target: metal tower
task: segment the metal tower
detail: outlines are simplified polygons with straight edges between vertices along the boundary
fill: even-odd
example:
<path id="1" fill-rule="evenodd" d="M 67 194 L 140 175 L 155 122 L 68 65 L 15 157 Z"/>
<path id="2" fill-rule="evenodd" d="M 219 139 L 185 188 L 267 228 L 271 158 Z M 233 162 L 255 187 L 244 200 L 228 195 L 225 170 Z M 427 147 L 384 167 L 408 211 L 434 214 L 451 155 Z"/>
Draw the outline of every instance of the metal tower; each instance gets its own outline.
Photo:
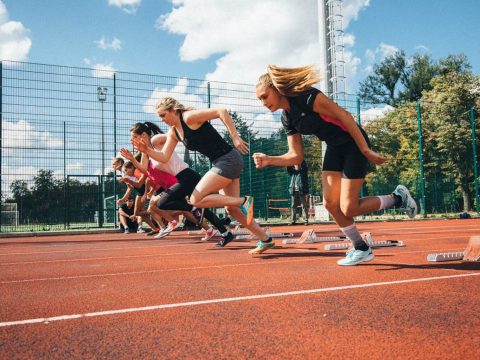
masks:
<path id="1" fill-rule="evenodd" d="M 322 59 L 325 77 L 325 93 L 341 105 L 345 105 L 346 95 L 346 88 L 345 65 L 344 54 L 342 0 L 318 0 L 319 22 L 319 41 L 323 42 L 322 46 L 323 50 Z"/>

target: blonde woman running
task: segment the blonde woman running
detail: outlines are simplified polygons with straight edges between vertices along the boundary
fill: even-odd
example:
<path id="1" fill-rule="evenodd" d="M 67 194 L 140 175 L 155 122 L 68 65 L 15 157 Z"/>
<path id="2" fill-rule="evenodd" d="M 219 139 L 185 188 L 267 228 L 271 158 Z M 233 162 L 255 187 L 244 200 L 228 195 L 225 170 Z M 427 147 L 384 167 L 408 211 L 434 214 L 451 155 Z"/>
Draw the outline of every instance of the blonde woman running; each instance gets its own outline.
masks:
<path id="1" fill-rule="evenodd" d="M 367 171 L 368 161 L 378 165 L 386 162 L 387 158 L 371 150 L 367 135 L 355 122 L 351 114 L 332 101 L 312 85 L 319 82 L 319 76 L 312 66 L 296 68 L 281 68 L 270 64 L 267 74 L 260 76 L 256 89 L 256 95 L 266 108 L 272 112 L 283 109 L 281 120 L 288 137 L 289 152 L 279 156 L 269 156 L 262 153 L 255 153 L 253 157 L 257 168 L 263 168 L 267 166 L 279 166 L 283 167 L 301 163 L 304 155 L 301 134 L 314 135 L 327 144 L 323 165 L 322 177 L 324 205 L 333 217 L 343 233 L 350 239 L 354 247 L 347 253 L 347 257 L 338 261 L 338 265 L 355 265 L 359 263 L 372 260 L 374 256 L 370 248 L 362 238 L 355 225 L 354 217 L 398 205 L 412 218 L 417 214 L 417 206 L 406 187 L 399 185 L 392 194 L 383 196 L 371 196 L 360 199 L 360 193 Z"/>
<path id="2" fill-rule="evenodd" d="M 226 211 L 260 239 L 256 249 L 251 250 L 250 254 L 258 254 L 274 247 L 274 242 L 253 219 L 253 196 L 240 197 L 240 176 L 243 166 L 243 162 L 240 153 L 248 154 L 248 144 L 238 135 L 235 125 L 226 109 L 195 109 L 186 107 L 172 97 L 166 97 L 157 102 L 156 109 L 158 115 L 169 127 L 166 142 L 162 150 L 156 150 L 145 142 L 134 141 L 134 145 L 138 150 L 147 154 L 150 158 L 164 163 L 170 159 L 178 142 L 182 142 L 188 150 L 197 151 L 205 156 L 212 162 L 213 166 L 201 179 L 190 196 L 190 203 L 196 207 L 203 208 L 225 207 Z M 214 128 L 209 121 L 219 118 L 227 128 L 235 148 L 229 145 Z M 216 246 L 222 247 L 232 241 L 235 236 L 230 236 L 222 239 Z"/>

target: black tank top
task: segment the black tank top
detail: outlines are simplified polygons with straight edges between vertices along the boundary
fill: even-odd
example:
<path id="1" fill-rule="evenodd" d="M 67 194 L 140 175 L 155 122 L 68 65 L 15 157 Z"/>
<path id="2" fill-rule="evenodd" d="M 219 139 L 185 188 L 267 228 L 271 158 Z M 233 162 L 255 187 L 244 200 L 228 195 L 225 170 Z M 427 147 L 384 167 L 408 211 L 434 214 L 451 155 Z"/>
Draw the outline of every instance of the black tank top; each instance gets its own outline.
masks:
<path id="1" fill-rule="evenodd" d="M 190 129 L 184 121 L 182 112 L 180 115 L 180 121 L 184 135 L 183 140 L 180 136 L 176 128 L 174 128 L 177 138 L 183 143 L 188 150 L 197 151 L 206 156 L 212 162 L 224 155 L 228 153 L 233 149 L 220 135 L 211 124 L 208 120 L 199 128 L 195 130 Z"/>

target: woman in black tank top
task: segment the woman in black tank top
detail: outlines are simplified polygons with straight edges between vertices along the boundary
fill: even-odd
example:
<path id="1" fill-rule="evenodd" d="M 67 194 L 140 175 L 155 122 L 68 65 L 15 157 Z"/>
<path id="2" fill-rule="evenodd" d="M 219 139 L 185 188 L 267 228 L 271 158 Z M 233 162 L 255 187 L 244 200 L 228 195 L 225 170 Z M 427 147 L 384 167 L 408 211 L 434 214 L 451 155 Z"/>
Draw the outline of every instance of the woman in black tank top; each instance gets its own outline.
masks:
<path id="1" fill-rule="evenodd" d="M 202 178 L 195 188 L 190 197 L 190 203 L 199 208 L 225 207 L 226 211 L 260 239 L 258 247 L 250 252 L 254 254 L 260 253 L 274 247 L 274 243 L 262 228 L 253 220 L 253 196 L 240 197 L 240 174 L 244 163 L 239 153 L 247 154 L 249 150 L 248 145 L 239 135 L 227 109 L 197 109 L 187 108 L 171 97 L 167 97 L 160 100 L 156 107 L 157 114 L 170 128 L 167 135 L 167 140 L 162 150 L 158 150 L 140 141 L 134 141 L 133 145 L 140 151 L 145 153 L 151 158 L 161 162 L 168 161 L 178 142 L 182 142 L 187 149 L 199 152 L 209 158 L 214 166 Z M 220 119 L 227 128 L 235 148 L 229 145 L 212 126 L 209 120 Z M 221 248 L 233 239 L 231 238 L 219 244 Z"/>
<path id="2" fill-rule="evenodd" d="M 411 217 L 415 216 L 417 209 L 416 203 L 405 186 L 399 185 L 392 194 L 383 196 L 371 196 L 360 199 L 360 191 L 365 179 L 367 161 L 380 165 L 388 159 L 370 149 L 368 138 L 364 132 L 355 122 L 352 115 L 311 86 L 320 81 L 318 74 L 312 66 L 297 68 L 281 68 L 270 65 L 267 73 L 261 76 L 257 84 L 256 95 L 272 113 L 283 108 L 282 123 L 288 136 L 289 152 L 279 156 L 270 156 L 256 152 L 253 156 L 257 169 L 269 166 L 289 166 L 302 163 L 303 154 L 302 134 L 312 134 L 328 144 L 323 164 L 322 180 L 324 204 L 344 234 L 352 241 L 354 248 L 347 252 L 347 257 L 338 261 L 338 265 L 353 265 L 374 259 L 367 240 L 356 229 L 354 217 L 397 205 Z"/>

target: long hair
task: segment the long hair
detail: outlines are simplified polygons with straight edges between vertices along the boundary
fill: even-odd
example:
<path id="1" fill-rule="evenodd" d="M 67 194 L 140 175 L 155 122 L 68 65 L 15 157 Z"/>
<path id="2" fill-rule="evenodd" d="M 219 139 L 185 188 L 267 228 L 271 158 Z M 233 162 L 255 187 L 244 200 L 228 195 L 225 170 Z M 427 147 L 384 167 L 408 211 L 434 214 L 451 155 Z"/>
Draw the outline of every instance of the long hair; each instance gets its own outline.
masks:
<path id="1" fill-rule="evenodd" d="M 159 134 L 164 134 L 164 132 L 155 124 L 151 122 L 143 122 L 145 123 L 138 122 L 140 123 L 135 123 L 130 130 L 130 132 L 132 132 L 138 135 L 145 133 L 151 137 L 154 135 Z"/>
<path id="2" fill-rule="evenodd" d="M 158 112 L 159 109 L 163 109 L 167 111 L 172 111 L 172 110 L 183 113 L 185 111 L 191 110 L 194 108 L 192 107 L 187 107 L 185 106 L 177 100 L 171 97 L 164 97 L 157 102 L 155 108 Z"/>
<path id="3" fill-rule="evenodd" d="M 294 68 L 284 68 L 273 65 L 269 65 L 266 73 L 260 76 L 257 83 L 257 87 L 261 85 L 272 86 L 277 89 L 279 93 L 285 96 L 294 96 L 312 88 L 312 86 L 322 80 L 314 65 Z"/>

